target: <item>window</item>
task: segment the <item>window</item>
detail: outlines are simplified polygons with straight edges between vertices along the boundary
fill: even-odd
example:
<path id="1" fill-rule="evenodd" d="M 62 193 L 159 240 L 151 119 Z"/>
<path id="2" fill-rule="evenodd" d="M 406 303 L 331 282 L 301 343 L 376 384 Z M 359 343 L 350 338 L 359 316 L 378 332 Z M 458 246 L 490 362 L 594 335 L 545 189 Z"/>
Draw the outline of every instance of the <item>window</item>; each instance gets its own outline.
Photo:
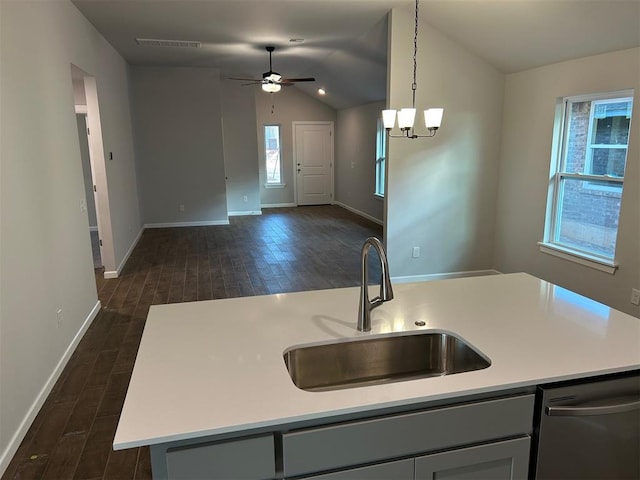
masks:
<path id="1" fill-rule="evenodd" d="M 375 166 L 376 170 L 375 183 L 375 195 L 377 196 L 384 197 L 385 185 L 385 174 L 386 152 L 386 131 L 383 124 L 382 119 L 378 119 L 377 124 L 376 147 L 376 155 Z"/>
<path id="2" fill-rule="evenodd" d="M 586 260 L 586 264 L 614 273 L 615 267 L 614 261 L 620 209 L 624 180 L 633 99 L 631 90 L 614 94 L 563 98 L 561 111 L 556 120 L 555 152 L 552 161 L 551 177 L 543 251 L 550 253 L 544 246 Z"/>
<path id="3" fill-rule="evenodd" d="M 266 185 L 283 185 L 281 154 L 281 148 L 280 125 L 265 125 L 264 128 L 265 150 L 266 168 Z"/>

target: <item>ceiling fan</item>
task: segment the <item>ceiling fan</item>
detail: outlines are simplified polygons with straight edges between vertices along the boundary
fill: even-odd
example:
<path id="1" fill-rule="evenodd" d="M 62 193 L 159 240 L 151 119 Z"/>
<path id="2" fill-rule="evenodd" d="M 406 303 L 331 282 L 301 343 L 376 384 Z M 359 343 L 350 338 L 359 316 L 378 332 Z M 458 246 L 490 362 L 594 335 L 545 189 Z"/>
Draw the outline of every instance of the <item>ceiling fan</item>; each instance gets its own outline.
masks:
<path id="1" fill-rule="evenodd" d="M 248 82 L 242 85 L 252 85 L 261 84 L 263 90 L 270 93 L 274 93 L 279 92 L 282 86 L 290 86 L 297 82 L 312 82 L 316 79 L 312 77 L 302 78 L 284 78 L 278 73 L 273 71 L 272 66 L 272 53 L 276 48 L 273 46 L 265 46 L 266 50 L 269 54 L 269 71 L 262 73 L 262 79 L 244 78 L 236 78 L 230 77 L 231 80 L 238 80 Z"/>

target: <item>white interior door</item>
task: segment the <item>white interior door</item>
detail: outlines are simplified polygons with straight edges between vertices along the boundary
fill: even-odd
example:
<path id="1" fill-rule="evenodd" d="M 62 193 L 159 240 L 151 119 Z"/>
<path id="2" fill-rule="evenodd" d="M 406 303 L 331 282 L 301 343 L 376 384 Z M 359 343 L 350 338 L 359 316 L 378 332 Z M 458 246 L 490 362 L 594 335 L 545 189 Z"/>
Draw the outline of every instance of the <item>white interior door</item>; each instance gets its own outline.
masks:
<path id="1" fill-rule="evenodd" d="M 333 122 L 308 123 L 300 122 L 294 122 L 294 165 L 296 169 L 296 200 L 298 205 L 314 205 L 331 203 L 333 198 Z"/>
<path id="2" fill-rule="evenodd" d="M 89 149 L 89 156 L 91 173 L 92 183 L 93 207 L 95 211 L 97 227 L 98 229 L 98 239 L 100 254 L 100 260 L 102 264 L 103 252 L 102 237 L 100 217 L 100 213 L 97 207 L 98 203 L 97 190 L 97 181 L 95 172 L 94 159 L 91 146 L 92 142 L 90 128 L 87 127 L 86 130 Z M 88 125 L 88 120 L 85 114 L 85 121 Z"/>

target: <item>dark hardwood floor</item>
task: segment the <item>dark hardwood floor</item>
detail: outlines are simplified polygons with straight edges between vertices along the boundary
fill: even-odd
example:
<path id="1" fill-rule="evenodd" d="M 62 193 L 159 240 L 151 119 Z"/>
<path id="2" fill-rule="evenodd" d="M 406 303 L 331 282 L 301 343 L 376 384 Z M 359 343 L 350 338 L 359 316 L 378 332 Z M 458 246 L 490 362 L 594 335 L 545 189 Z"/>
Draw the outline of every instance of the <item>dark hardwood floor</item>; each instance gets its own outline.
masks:
<path id="1" fill-rule="evenodd" d="M 29 430 L 2 479 L 150 479 L 151 471 L 148 448 L 113 451 L 111 446 L 150 305 L 352 286 L 359 284 L 361 244 L 369 236 L 383 236 L 381 227 L 335 205 L 278 209 L 265 209 L 262 216 L 232 217 L 230 226 L 219 226 L 145 230 L 119 279 L 105 280 L 101 271 L 96 271 L 96 281 L 102 309 L 84 336 Z M 379 269 L 371 264 L 372 282 L 379 277 Z"/>

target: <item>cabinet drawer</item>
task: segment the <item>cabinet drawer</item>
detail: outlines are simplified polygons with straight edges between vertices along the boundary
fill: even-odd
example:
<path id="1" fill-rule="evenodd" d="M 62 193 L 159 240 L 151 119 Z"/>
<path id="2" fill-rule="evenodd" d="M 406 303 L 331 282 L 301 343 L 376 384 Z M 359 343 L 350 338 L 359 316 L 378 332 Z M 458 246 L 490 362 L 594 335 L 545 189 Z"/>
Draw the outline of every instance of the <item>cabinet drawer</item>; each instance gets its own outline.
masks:
<path id="1" fill-rule="evenodd" d="M 166 457 L 167 470 L 169 479 L 216 479 L 251 479 L 255 480 L 275 477 L 275 464 L 274 441 L 272 435 L 263 436 L 227 442 L 175 448 L 167 450 Z"/>
<path id="2" fill-rule="evenodd" d="M 490 440 L 521 434 L 531 433 L 534 401 L 534 395 L 526 395 L 433 409 L 417 412 L 291 432 L 283 435 L 283 467 L 285 476 L 292 476 L 372 462 Z"/>

